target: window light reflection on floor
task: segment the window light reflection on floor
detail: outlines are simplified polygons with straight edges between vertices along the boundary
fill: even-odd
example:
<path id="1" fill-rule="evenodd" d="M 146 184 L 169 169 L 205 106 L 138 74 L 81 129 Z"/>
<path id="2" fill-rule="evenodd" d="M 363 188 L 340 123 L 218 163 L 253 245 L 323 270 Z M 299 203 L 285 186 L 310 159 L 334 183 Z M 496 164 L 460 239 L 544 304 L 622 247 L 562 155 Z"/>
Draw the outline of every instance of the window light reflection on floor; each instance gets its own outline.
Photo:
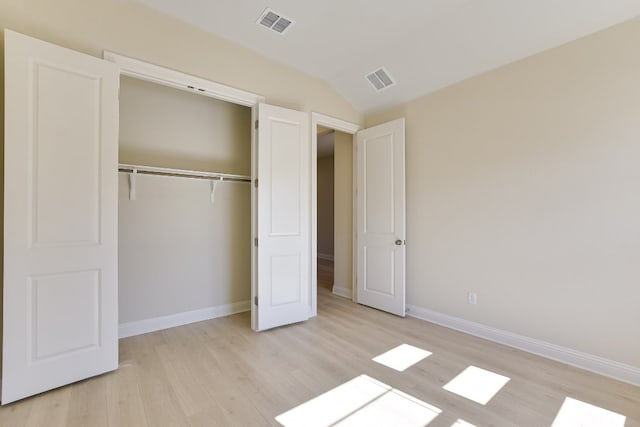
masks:
<path id="1" fill-rule="evenodd" d="M 626 419 L 626 417 L 620 414 L 577 400 L 567 397 L 564 402 L 551 427 L 571 427 L 575 426 L 588 427 L 599 427 L 603 426 L 612 427 L 624 427 Z"/>
<path id="2" fill-rule="evenodd" d="M 441 410 L 365 375 L 361 375 L 331 390 L 276 417 L 276 421 L 286 427 L 306 426 L 311 427 L 350 426 L 392 425 L 411 427 L 421 427 L 426 426 L 441 413 Z"/>
<path id="3" fill-rule="evenodd" d="M 481 404 L 486 405 L 495 395 L 511 378 L 501 375 L 474 366 L 470 366 L 443 387 L 446 390 Z"/>
<path id="4" fill-rule="evenodd" d="M 459 419 L 450 426 L 452 427 L 478 427 L 475 425 L 470 423 L 460 419 Z"/>
<path id="5" fill-rule="evenodd" d="M 403 344 L 380 355 L 373 358 L 372 360 L 376 362 L 401 372 L 419 362 L 432 354 L 431 352 L 406 344 Z"/>

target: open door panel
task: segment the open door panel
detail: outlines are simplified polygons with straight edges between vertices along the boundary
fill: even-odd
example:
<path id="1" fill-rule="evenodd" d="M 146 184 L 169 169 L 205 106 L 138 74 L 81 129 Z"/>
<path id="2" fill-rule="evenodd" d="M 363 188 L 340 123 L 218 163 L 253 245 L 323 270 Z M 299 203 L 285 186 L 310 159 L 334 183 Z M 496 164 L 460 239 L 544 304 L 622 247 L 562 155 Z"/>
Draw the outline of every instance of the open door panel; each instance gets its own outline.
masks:
<path id="1" fill-rule="evenodd" d="M 2 405 L 19 399 L 115 369 L 118 365 L 117 250 L 117 174 L 119 69 L 114 64 L 19 34 L 5 29 L 5 108 L 4 267 Z"/>
<path id="2" fill-rule="evenodd" d="M 258 150 L 257 229 L 257 296 L 254 300 L 253 310 L 257 310 L 257 324 L 253 327 L 258 330 L 264 330 L 288 324 L 307 320 L 309 316 L 310 262 L 310 145 L 308 114 L 264 104 L 259 104 Z"/>
<path id="3" fill-rule="evenodd" d="M 405 260 L 406 256 L 405 185 L 405 123 L 403 118 L 357 132 L 356 140 L 356 179 L 357 257 L 357 302 L 366 305 L 404 317 L 405 313 Z"/>

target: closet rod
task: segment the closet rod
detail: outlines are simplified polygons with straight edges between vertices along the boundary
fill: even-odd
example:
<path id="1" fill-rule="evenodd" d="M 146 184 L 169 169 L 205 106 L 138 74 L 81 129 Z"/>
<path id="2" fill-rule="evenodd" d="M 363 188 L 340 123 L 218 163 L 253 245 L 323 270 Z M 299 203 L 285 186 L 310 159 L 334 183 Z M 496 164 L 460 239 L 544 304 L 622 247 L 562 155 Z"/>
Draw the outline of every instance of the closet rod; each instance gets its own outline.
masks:
<path id="1" fill-rule="evenodd" d="M 177 169 L 157 167 L 125 164 L 119 164 L 118 172 L 133 173 L 134 171 L 140 174 L 145 174 L 165 176 L 183 177 L 205 179 L 216 179 L 235 182 L 251 182 L 251 176 L 231 174 L 211 172 L 198 171 Z"/>

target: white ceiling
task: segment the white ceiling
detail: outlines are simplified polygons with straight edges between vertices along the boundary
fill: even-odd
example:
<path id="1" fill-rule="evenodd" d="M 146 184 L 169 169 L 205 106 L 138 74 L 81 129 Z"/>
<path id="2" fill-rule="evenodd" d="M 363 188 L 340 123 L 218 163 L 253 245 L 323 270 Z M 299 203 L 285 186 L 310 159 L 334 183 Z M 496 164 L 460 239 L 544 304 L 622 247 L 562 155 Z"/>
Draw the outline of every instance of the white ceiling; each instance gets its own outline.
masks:
<path id="1" fill-rule="evenodd" d="M 137 0 L 156 9 L 327 81 L 338 92 L 364 113 L 379 111 L 413 99 L 473 76 L 584 36 L 640 15 L 640 0 L 341 0 L 302 1 L 298 0 L 186 0 Z M 296 22 L 283 36 L 255 23 L 267 6 Z M 399 84 L 377 93 L 365 79 L 365 75 L 381 66 L 385 67 Z"/>

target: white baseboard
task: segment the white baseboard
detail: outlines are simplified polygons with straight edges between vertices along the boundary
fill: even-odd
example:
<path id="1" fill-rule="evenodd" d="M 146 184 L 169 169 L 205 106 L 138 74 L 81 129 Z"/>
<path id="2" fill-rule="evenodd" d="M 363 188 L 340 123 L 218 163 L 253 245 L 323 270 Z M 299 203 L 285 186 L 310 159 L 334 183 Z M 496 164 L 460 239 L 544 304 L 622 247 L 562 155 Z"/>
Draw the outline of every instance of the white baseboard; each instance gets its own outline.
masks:
<path id="1" fill-rule="evenodd" d="M 332 293 L 335 295 L 350 299 L 352 299 L 352 289 L 339 286 L 334 284 L 333 288 L 332 289 Z"/>
<path id="2" fill-rule="evenodd" d="M 330 254 L 324 254 L 318 253 L 317 256 L 317 258 L 324 260 L 330 261 L 334 261 L 334 255 Z"/>
<path id="3" fill-rule="evenodd" d="M 475 336 L 502 344 L 586 370 L 618 380 L 640 387 L 640 367 L 636 367 L 557 345 L 513 333 L 437 312 L 416 306 L 407 305 L 407 315 Z"/>
<path id="4" fill-rule="evenodd" d="M 132 322 L 124 323 L 119 325 L 119 338 L 124 338 L 178 326 L 225 316 L 250 310 L 250 300 L 244 301 L 201 309 Z"/>

